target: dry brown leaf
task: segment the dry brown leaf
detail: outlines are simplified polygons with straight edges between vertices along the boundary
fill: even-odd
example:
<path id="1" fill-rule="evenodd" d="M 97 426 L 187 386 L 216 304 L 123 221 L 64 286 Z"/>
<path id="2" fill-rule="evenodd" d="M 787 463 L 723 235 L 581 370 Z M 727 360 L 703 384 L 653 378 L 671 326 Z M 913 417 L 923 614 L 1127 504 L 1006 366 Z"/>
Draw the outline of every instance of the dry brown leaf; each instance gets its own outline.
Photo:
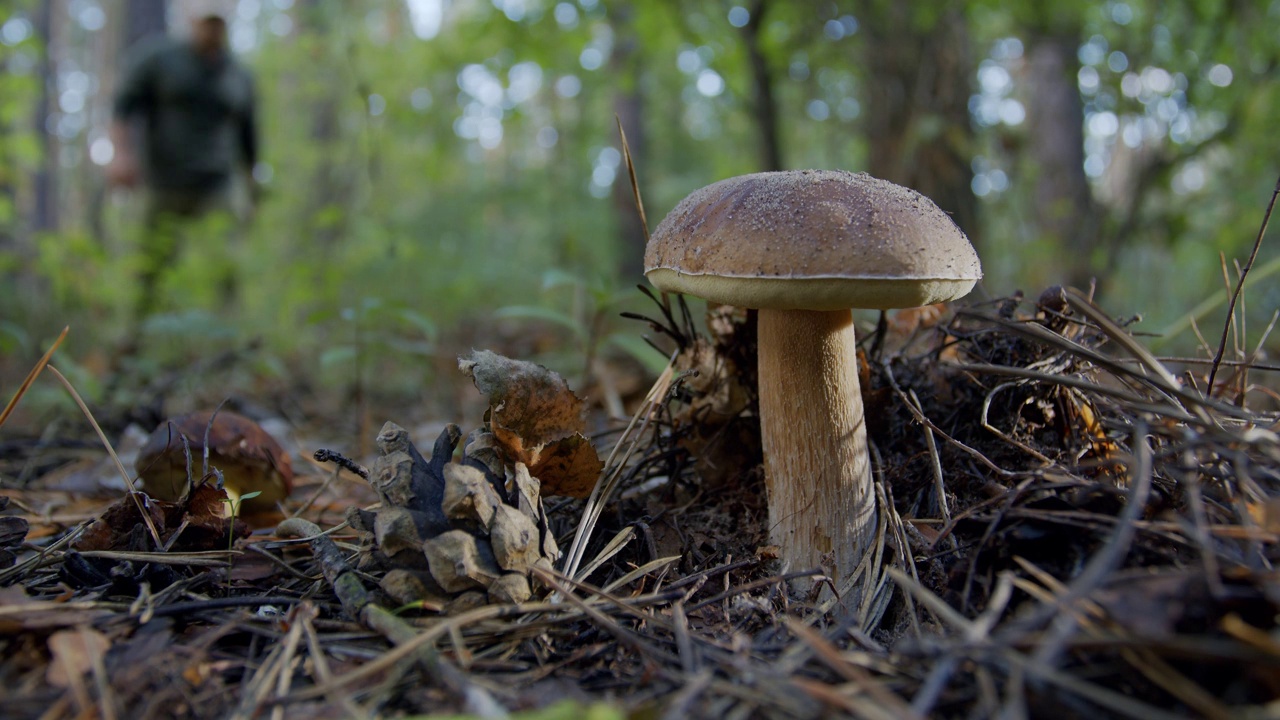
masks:
<path id="1" fill-rule="evenodd" d="M 569 389 L 566 381 L 555 372 L 534 363 L 515 360 L 482 350 L 459 362 L 460 370 L 472 377 L 477 388 L 489 398 L 492 424 L 506 429 L 522 438 L 526 447 L 537 447 L 585 430 L 583 402 Z"/>
<path id="2" fill-rule="evenodd" d="M 583 497 L 589 494 L 597 479 L 603 464 L 585 436 L 584 403 L 569 388 L 565 380 L 553 371 L 534 363 L 509 359 L 489 351 L 474 351 L 470 356 L 459 360 L 459 368 L 472 378 L 477 388 L 488 397 L 490 406 L 490 429 L 510 462 L 523 462 L 541 482 L 543 494 Z"/>
<path id="3" fill-rule="evenodd" d="M 530 474 L 540 480 L 542 495 L 558 495 L 581 498 L 589 495 L 596 484 L 604 464 L 586 437 L 579 433 L 544 447 L 536 462 L 530 466 Z"/>
<path id="4" fill-rule="evenodd" d="M 53 660 L 47 668 L 47 680 L 52 685 L 63 688 L 68 688 L 74 680 L 90 672 L 95 664 L 101 664 L 111 643 L 105 635 L 89 627 L 81 627 L 76 629 L 61 630 L 52 634 L 47 642 Z"/>

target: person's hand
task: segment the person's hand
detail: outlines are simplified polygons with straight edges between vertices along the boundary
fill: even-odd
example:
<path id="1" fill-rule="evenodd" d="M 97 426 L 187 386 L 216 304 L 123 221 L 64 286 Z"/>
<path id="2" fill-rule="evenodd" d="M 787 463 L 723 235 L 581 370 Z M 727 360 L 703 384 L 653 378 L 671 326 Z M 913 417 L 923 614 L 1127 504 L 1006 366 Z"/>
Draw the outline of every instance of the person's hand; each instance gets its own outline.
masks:
<path id="1" fill-rule="evenodd" d="M 107 166 L 105 171 L 108 184 L 113 187 L 134 188 L 140 183 L 140 170 L 136 159 L 132 153 L 118 151 Z"/>

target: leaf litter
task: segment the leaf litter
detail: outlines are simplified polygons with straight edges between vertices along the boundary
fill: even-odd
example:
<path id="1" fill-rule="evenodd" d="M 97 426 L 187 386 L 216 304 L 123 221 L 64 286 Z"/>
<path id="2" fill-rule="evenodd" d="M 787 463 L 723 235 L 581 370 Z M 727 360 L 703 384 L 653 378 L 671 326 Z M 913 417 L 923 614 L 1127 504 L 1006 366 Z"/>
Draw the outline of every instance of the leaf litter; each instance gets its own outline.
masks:
<path id="1" fill-rule="evenodd" d="M 193 494 L 181 505 L 128 497 L 86 522 L 57 522 L 31 504 L 35 491 L 13 489 L 0 521 L 0 671 L 11 717 L 370 717 L 462 712 L 474 717 L 693 717 L 1142 717 L 1264 715 L 1280 691 L 1276 510 L 1280 489 L 1280 419 L 1264 388 L 1250 384 L 1251 357 L 1243 352 L 1210 387 L 1208 363 L 1167 364 L 1081 292 L 1052 288 L 1032 303 L 1018 296 L 979 306 L 896 316 L 865 337 L 861 372 L 882 518 L 879 537 L 854 578 L 825 578 L 839 596 L 792 594 L 788 578 L 824 578 L 822 568 L 779 568 L 767 537 L 754 392 L 754 339 L 751 314 L 713 307 L 701 333 L 682 299 L 658 298 L 651 339 L 675 359 L 624 429 L 596 419 L 557 375 L 528 363 L 480 351 L 460 363 L 490 404 L 475 430 L 447 424 L 426 453 L 394 422 L 383 427 L 370 468 L 329 452 L 367 491 L 353 494 L 344 522 L 296 490 L 278 527 L 248 535 L 220 513 L 222 502 Z"/>

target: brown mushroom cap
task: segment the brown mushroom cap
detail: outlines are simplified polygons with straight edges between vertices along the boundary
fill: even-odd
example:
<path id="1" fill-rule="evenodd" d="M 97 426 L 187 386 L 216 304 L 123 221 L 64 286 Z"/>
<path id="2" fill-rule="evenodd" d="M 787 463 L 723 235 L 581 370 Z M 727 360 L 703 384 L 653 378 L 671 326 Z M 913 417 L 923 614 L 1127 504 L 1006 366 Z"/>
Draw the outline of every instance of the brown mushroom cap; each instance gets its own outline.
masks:
<path id="1" fill-rule="evenodd" d="M 225 487 L 239 496 L 258 491 L 262 494 L 243 500 L 242 509 L 246 512 L 258 512 L 271 509 L 291 492 L 293 475 L 290 458 L 272 436 L 247 417 L 223 410 L 218 412 L 211 425 L 212 411 L 196 412 L 166 421 L 153 432 L 138 456 L 135 466 L 145 491 L 160 500 L 177 500 L 188 488 L 187 456 L 182 437 L 190 450 L 192 480 L 198 480 L 202 469 L 206 427 L 208 431 L 210 467 L 222 471 Z"/>
<path id="2" fill-rule="evenodd" d="M 762 309 L 833 310 L 855 308 L 882 309 L 921 306 L 958 298 L 968 293 L 983 274 L 975 250 L 954 222 L 929 199 L 914 191 L 863 173 L 817 170 L 751 174 L 727 179 L 691 193 L 665 218 L 652 235 L 645 254 L 646 276 L 655 287 L 730 305 Z"/>

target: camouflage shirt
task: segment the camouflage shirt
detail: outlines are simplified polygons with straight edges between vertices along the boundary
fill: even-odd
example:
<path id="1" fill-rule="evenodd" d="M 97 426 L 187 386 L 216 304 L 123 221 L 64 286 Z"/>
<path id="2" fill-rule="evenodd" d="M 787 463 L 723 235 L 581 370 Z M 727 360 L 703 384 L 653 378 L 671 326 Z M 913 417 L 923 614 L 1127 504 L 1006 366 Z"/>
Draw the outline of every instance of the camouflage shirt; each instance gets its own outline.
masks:
<path id="1" fill-rule="evenodd" d="M 254 111 L 254 91 L 251 75 L 226 52 L 214 60 L 198 55 L 190 44 L 182 40 L 164 39 L 139 48 L 129 64 L 113 106 L 116 119 L 140 118 L 144 124 L 143 168 L 148 186 L 157 190 L 208 192 L 224 189 L 238 166 L 251 167 L 256 162 L 257 144 Z"/>

